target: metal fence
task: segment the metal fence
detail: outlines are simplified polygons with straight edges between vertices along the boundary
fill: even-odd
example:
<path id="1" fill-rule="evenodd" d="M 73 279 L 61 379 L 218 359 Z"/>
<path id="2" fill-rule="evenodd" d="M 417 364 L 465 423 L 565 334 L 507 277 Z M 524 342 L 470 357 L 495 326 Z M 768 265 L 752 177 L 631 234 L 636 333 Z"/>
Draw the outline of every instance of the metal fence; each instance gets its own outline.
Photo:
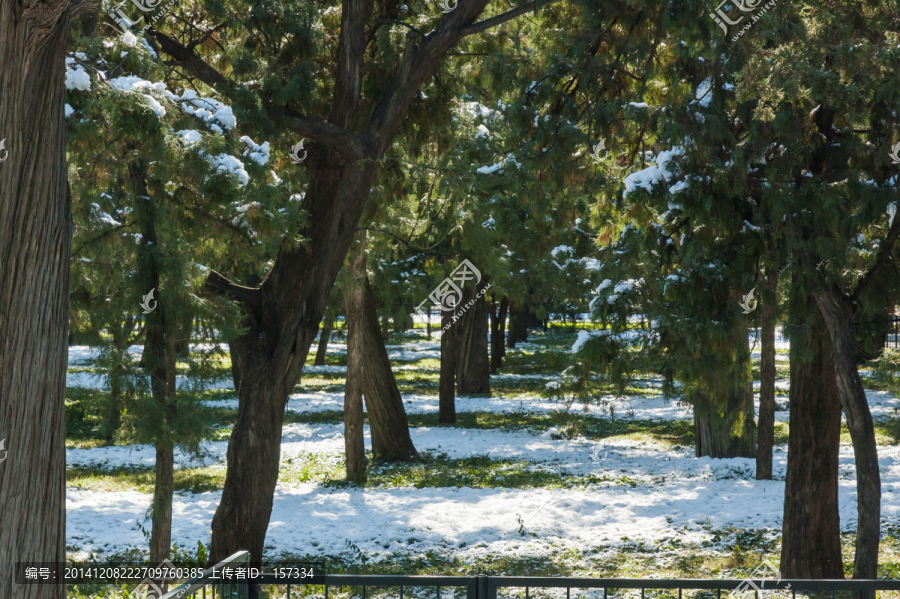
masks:
<path id="1" fill-rule="evenodd" d="M 747 598 L 751 588 L 755 599 L 759 599 L 757 589 L 789 591 L 793 599 L 799 594 L 814 593 L 835 598 L 837 593 L 868 592 L 874 597 L 877 591 L 900 591 L 900 580 L 883 580 L 721 579 L 646 579 L 496 576 L 413 576 L 328 574 L 315 576 L 308 579 L 287 581 L 271 573 L 264 573 L 252 583 L 240 582 L 243 594 L 230 595 L 213 585 L 213 591 L 227 594 L 202 596 L 210 599 L 256 597 L 256 591 L 249 588 L 257 584 L 261 586 L 275 585 L 277 589 L 271 599 L 298 599 L 301 595 L 329 599 L 337 587 L 341 593 L 344 587 L 356 587 L 361 598 L 371 597 L 375 589 L 396 589 L 390 596 L 400 599 L 412 596 L 416 599 L 442 599 L 441 589 L 466 588 L 466 599 L 493 599 L 514 594 L 521 597 L 524 588 L 524 599 L 534 599 L 534 589 L 559 589 L 560 599 L 564 588 L 566 599 L 572 599 L 572 591 L 589 589 L 602 590 L 604 599 L 623 590 L 640 590 L 641 599 L 645 599 L 646 590 L 676 592 L 680 599 L 684 590 L 699 590 L 714 593 L 717 599 L 743 589 Z M 204 576 L 179 587 L 163 597 L 163 599 L 199 598 L 198 590 L 208 588 L 203 581 Z M 301 593 L 297 592 L 301 587 L 314 587 Z M 519 589 L 518 593 L 501 592 L 508 589 Z"/>
<path id="2" fill-rule="evenodd" d="M 202 575 L 187 582 L 162 595 L 161 599 L 250 599 L 250 586 L 244 581 L 233 579 L 227 580 L 220 578 L 222 572 L 228 568 L 248 568 L 250 555 L 248 551 L 240 551 L 212 567 L 204 571 Z"/>

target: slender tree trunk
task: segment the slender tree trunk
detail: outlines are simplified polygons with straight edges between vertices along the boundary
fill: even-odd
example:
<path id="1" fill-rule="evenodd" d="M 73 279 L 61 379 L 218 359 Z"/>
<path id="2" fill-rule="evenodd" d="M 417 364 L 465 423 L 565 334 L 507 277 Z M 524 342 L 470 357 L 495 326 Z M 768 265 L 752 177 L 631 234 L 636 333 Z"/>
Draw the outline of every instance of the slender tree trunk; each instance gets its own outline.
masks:
<path id="1" fill-rule="evenodd" d="M 451 424 L 456 423 L 455 406 L 456 348 L 457 344 L 454 338 L 455 330 L 453 323 L 453 311 L 442 311 L 441 352 L 439 391 L 439 424 Z"/>
<path id="2" fill-rule="evenodd" d="M 838 456 L 840 439 L 841 411 L 833 365 L 831 343 L 821 317 L 809 301 L 809 322 L 792 328 L 791 336 L 790 425 L 784 505 L 782 550 L 780 571 L 785 578 L 811 579 L 843 579 L 838 503 Z"/>
<path id="3" fill-rule="evenodd" d="M 0 459 L 0 597 L 22 599 L 63 599 L 66 595 L 65 585 L 16 585 L 11 572 L 16 562 L 64 562 L 65 556 L 65 392 L 69 295 L 69 266 L 72 231 L 71 202 L 66 182 L 63 68 L 71 4 L 57 0 L 42 2 L 0 2 L 0 137 L 6 148 L 0 151 L 0 289 L 0 441 L 4 441 Z"/>
<path id="4" fill-rule="evenodd" d="M 815 298 L 827 325 L 832 344 L 837 391 L 844 412 L 853 445 L 856 465 L 858 496 L 858 521 L 853 579 L 877 579 L 878 552 L 880 539 L 880 477 L 876 442 L 873 423 L 863 387 L 858 373 L 854 340 L 853 309 L 848 297 L 836 287 L 821 289 Z M 857 598 L 874 599 L 874 592 L 854 593 Z"/>
<path id="5" fill-rule="evenodd" d="M 485 286 L 482 282 L 479 286 L 467 287 L 463 292 L 464 305 L 469 307 L 455 326 L 460 327 L 456 339 L 458 344 L 456 377 L 459 394 L 490 394 L 490 363 L 488 353 L 488 334 L 487 302 L 484 296 Z"/>
<path id="6" fill-rule="evenodd" d="M 431 339 L 431 307 L 429 306 L 426 312 L 426 335 L 428 339 Z"/>
<path id="7" fill-rule="evenodd" d="M 498 345 L 501 362 L 500 366 L 502 366 L 502 359 L 505 358 L 505 351 L 506 347 L 505 338 L 507 318 L 508 314 L 509 302 L 508 297 L 504 296 L 501 300 L 499 321 L 499 336 Z"/>
<path id="8" fill-rule="evenodd" d="M 103 447 L 114 445 L 114 436 L 121 426 L 122 386 L 122 373 L 118 372 L 110 372 L 108 376 L 110 380 L 110 394 L 105 407 L 103 421 L 101 427 L 101 432 L 104 440 Z"/>
<path id="9" fill-rule="evenodd" d="M 504 296 L 499 303 L 499 309 L 494 310 L 497 306 L 495 301 L 493 301 L 490 309 L 491 325 L 491 350 L 490 354 L 491 366 L 490 374 L 495 374 L 502 365 L 502 359 L 504 355 L 504 333 L 506 313 L 508 306 L 507 298 Z"/>
<path id="10" fill-rule="evenodd" d="M 174 485 L 174 446 L 170 431 L 173 425 L 177 407 L 175 402 L 176 384 L 175 369 L 177 350 L 174 332 L 177 328 L 175 318 L 161 289 L 161 275 L 159 263 L 160 244 L 155 226 L 157 218 L 157 207 L 147 188 L 145 167 L 140 160 L 128 164 L 129 176 L 133 184 L 135 196 L 141 199 L 135 211 L 141 232 L 141 251 L 138 260 L 138 279 L 143 286 L 142 294 L 154 289 L 157 299 L 157 307 L 146 316 L 146 332 L 142 366 L 149 375 L 152 399 L 158 406 L 166 421 L 163 431 L 156 441 L 155 481 L 152 508 L 152 525 L 150 543 L 150 562 L 159 562 L 168 559 L 171 545 L 172 508 Z M 167 580 L 159 579 L 155 583 L 165 592 L 167 588 Z"/>
<path id="11" fill-rule="evenodd" d="M 407 418 L 399 389 L 392 371 L 387 351 L 380 331 L 375 300 L 366 275 L 365 264 L 365 231 L 360 236 L 360 241 L 351 257 L 353 284 L 353 290 L 346 303 L 347 323 L 356 340 L 352 345 L 348 344 L 348 360 L 350 351 L 356 352 L 359 361 L 358 380 L 363 394 L 372 437 L 373 458 L 377 461 L 418 461 L 419 457 L 410 437 Z"/>
<path id="12" fill-rule="evenodd" d="M 772 455 L 774 443 L 774 426 L 776 370 L 775 333 L 777 314 L 777 270 L 773 269 L 766 277 L 765 290 L 762 295 L 761 318 L 760 402 L 758 425 L 758 438 L 756 464 L 756 479 L 761 480 L 772 480 Z"/>
<path id="13" fill-rule="evenodd" d="M 320 366 L 325 364 L 325 357 L 327 352 L 327 348 L 332 330 L 334 321 L 334 314 L 327 314 L 323 321 L 316 355 L 314 365 Z"/>
<path id="14" fill-rule="evenodd" d="M 348 326 L 347 347 L 347 375 L 345 385 L 344 410 L 345 433 L 346 479 L 361 485 L 367 481 L 366 463 L 364 440 L 362 385 L 363 375 L 363 362 L 362 358 L 365 348 L 362 342 L 362 332 L 358 326 L 350 326 L 354 316 L 362 311 L 364 298 L 363 280 L 359 275 L 365 276 L 364 233 L 358 243 L 362 246 L 361 250 L 353 250 L 350 259 L 350 269 L 352 276 L 344 292 Z"/>

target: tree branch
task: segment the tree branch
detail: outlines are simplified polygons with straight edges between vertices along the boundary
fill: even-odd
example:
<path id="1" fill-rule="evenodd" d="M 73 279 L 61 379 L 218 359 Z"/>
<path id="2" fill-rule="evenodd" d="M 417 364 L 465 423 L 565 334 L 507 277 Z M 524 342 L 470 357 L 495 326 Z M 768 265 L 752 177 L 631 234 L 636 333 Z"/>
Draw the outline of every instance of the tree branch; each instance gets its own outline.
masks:
<path id="1" fill-rule="evenodd" d="M 234 283 L 222 275 L 215 271 L 211 270 L 205 283 L 205 289 L 218 295 L 225 295 L 229 296 L 240 303 L 251 309 L 258 309 L 261 305 L 261 296 L 258 288 L 253 288 L 241 286 Z"/>
<path id="2" fill-rule="evenodd" d="M 894 245 L 900 234 L 900 218 L 895 217 L 892 224 L 889 229 L 888 234 L 881 248 L 875 263 L 871 269 L 864 275 L 851 295 L 851 301 L 856 301 L 864 290 L 872 283 L 881 271 L 890 261 L 890 255 Z"/>
<path id="3" fill-rule="evenodd" d="M 533 1 L 522 6 L 496 16 L 484 20 L 463 28 L 460 32 L 463 37 L 479 33 L 509 21 L 518 16 L 535 10 L 535 2 Z M 544 3 L 544 6 L 551 4 L 560 0 L 550 0 Z"/>
<path id="4" fill-rule="evenodd" d="M 294 131 L 303 136 L 308 137 L 329 147 L 354 161 L 363 156 L 363 147 L 358 135 L 350 131 L 317 118 L 310 117 L 284 106 L 274 107 L 284 115 L 294 119 Z M 162 51 L 176 60 L 166 63 L 184 68 L 206 84 L 233 100 L 234 100 L 233 90 L 239 86 L 206 63 L 190 49 L 177 40 L 151 28 L 148 32 L 157 42 Z"/>

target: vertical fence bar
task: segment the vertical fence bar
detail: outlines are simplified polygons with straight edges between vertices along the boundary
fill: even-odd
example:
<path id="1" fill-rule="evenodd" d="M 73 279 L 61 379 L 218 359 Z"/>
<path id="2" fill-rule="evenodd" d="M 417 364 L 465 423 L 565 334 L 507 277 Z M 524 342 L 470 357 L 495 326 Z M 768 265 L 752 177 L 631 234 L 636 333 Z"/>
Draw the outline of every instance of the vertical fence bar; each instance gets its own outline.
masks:
<path id="1" fill-rule="evenodd" d="M 525 594 L 525 599 L 529 599 L 529 587 L 526 586 L 525 589 L 526 593 Z"/>
<path id="2" fill-rule="evenodd" d="M 286 598 L 289 599 L 290 599 L 291 593 L 291 585 L 289 582 L 287 585 L 287 591 Z"/>
<path id="3" fill-rule="evenodd" d="M 402 584 L 400 587 L 400 598 L 398 599 L 403 599 L 403 592 L 404 588 Z"/>
<path id="4" fill-rule="evenodd" d="M 567 593 L 566 595 L 566 599 L 570 599 L 570 587 L 567 586 L 566 589 Z"/>

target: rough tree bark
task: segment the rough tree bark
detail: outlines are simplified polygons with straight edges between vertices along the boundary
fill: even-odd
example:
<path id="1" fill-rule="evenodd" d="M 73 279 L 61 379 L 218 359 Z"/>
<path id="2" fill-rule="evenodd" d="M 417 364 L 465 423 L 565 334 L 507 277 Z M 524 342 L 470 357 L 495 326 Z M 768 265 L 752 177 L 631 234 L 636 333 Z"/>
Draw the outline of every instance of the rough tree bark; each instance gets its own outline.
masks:
<path id="1" fill-rule="evenodd" d="M 490 308 L 491 330 L 490 374 L 495 374 L 502 365 L 502 359 L 505 353 L 504 342 L 504 336 L 506 316 L 508 307 L 508 299 L 503 295 L 497 310 L 497 302 L 493 300 Z"/>
<path id="2" fill-rule="evenodd" d="M 811 579 L 843 579 L 838 503 L 838 456 L 840 439 L 841 411 L 834 371 L 830 338 L 821 317 L 810 302 L 810 321 L 791 330 L 790 424 L 783 522 L 783 535 L 780 571 L 785 578 Z"/>
<path id="3" fill-rule="evenodd" d="M 300 232 L 308 242 L 302 246 L 283 244 L 266 279 L 256 289 L 239 286 L 213 270 L 207 278 L 207 290 L 232 297 L 246 312 L 241 324 L 248 331 L 230 345 L 239 402 L 238 415 L 228 446 L 226 479 L 221 500 L 212 523 L 210 563 L 214 563 L 241 549 L 249 550 L 254 561 L 261 560 L 277 480 L 284 409 L 290 391 L 299 377 L 338 273 L 343 264 L 367 200 L 382 156 L 391 144 L 422 84 L 431 76 L 444 55 L 463 38 L 487 30 L 534 9 L 533 3 L 476 23 L 488 0 L 470 0 L 444 16 L 427 36 L 410 30 L 399 64 L 381 97 L 373 100 L 371 111 L 363 115 L 359 102 L 367 40 L 367 22 L 375 12 L 373 0 L 343 0 L 331 110 L 327 121 L 302 114 L 290 107 L 267 103 L 266 109 L 291 122 L 294 135 L 312 138 L 304 164 L 310 179 L 302 204 L 308 215 L 308 223 Z M 174 66 L 182 67 L 235 102 L 246 102 L 246 88 L 225 77 L 180 41 L 152 29 L 148 33 Z M 364 122 L 362 133 L 348 128 Z"/>
<path id="4" fill-rule="evenodd" d="M 764 291 L 761 295 L 761 350 L 760 373 L 760 407 L 757 428 L 756 480 L 772 480 L 772 454 L 774 442 L 775 382 L 776 378 L 775 347 L 775 333 L 777 313 L 777 270 L 773 269 L 766 277 Z"/>
<path id="5" fill-rule="evenodd" d="M 327 352 L 327 348 L 332 330 L 335 316 L 332 314 L 326 314 L 322 324 L 316 356 L 313 365 L 320 366 L 325 364 L 325 357 Z"/>
<path id="6" fill-rule="evenodd" d="M 5 440 L 0 463 L 0 569 L 0 598 L 59 599 L 66 597 L 65 585 L 16 585 L 10 573 L 15 561 L 58 562 L 65 561 L 65 391 L 69 294 L 69 269 L 72 223 L 65 164 L 65 127 L 63 114 L 65 45 L 71 13 L 69 0 L 49 0 L 45 2 L 0 2 L 0 140 L 5 140 L 5 149 L 0 151 L 0 259 L 0 385 L 0 440 Z"/>
<path id="7" fill-rule="evenodd" d="M 348 342 L 348 360 L 352 351 L 359 367 L 355 373 L 364 398 L 372 439 L 373 458 L 377 461 L 418 461 L 419 457 L 410 437 L 407 417 L 380 329 L 375 300 L 366 274 L 365 261 L 365 232 L 361 232 L 358 246 L 353 248 L 351 256 L 352 291 L 347 294 L 346 309 L 348 327 L 354 336 L 352 347 Z"/>
<path id="8" fill-rule="evenodd" d="M 361 359 L 364 349 L 362 345 L 359 327 L 348 328 L 347 345 L 348 356 L 347 365 L 347 375 L 345 383 L 344 412 L 345 433 L 346 479 L 361 485 L 367 481 L 367 459 L 365 453 L 362 391 L 363 363 Z M 358 251 L 351 256 L 350 270 L 353 275 L 344 291 L 349 324 L 351 314 L 356 314 L 361 311 L 364 292 L 362 282 L 365 272 L 365 262 L 364 241 L 361 239 L 356 242 L 363 246 L 363 251 Z"/>
<path id="9" fill-rule="evenodd" d="M 853 446 L 855 458 L 858 496 L 858 519 L 853 578 L 862 579 L 877 579 L 878 552 L 880 539 L 880 477 L 874 427 L 864 390 L 858 372 L 854 339 L 853 310 L 850 298 L 835 286 L 827 287 L 823 285 L 816 294 L 816 302 L 826 323 L 831 339 L 837 391 L 845 415 Z M 853 597 L 875 599 L 873 592 L 855 593 Z"/>
<path id="10" fill-rule="evenodd" d="M 456 420 L 455 410 L 456 352 L 457 344 L 454 338 L 455 330 L 453 323 L 453 311 L 442 311 L 442 316 L 440 377 L 439 384 L 439 424 L 454 424 Z"/>
<path id="11" fill-rule="evenodd" d="M 474 286 L 469 286 L 464 289 L 461 309 L 468 308 L 454 326 L 460 329 L 455 333 L 457 342 L 456 371 L 457 390 L 461 394 L 490 394 L 490 365 L 488 353 L 488 335 L 487 302 L 484 296 L 484 282 Z"/>

